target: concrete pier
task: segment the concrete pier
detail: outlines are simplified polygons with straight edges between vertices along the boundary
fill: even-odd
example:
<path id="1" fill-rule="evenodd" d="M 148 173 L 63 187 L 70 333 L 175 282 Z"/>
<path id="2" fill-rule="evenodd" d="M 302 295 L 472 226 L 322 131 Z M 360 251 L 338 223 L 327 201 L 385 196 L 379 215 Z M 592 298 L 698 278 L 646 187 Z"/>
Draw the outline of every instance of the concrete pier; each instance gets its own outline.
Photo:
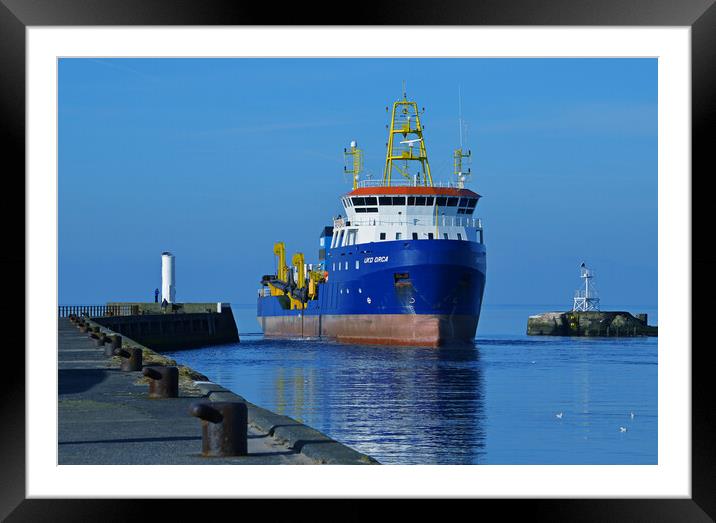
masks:
<path id="1" fill-rule="evenodd" d="M 658 328 L 647 324 L 647 314 L 639 314 L 635 316 L 628 312 L 622 311 L 570 311 L 566 312 L 548 312 L 528 317 L 527 335 L 571 336 L 606 337 L 657 336 Z"/>
<path id="2" fill-rule="evenodd" d="M 157 303 L 121 302 L 111 302 L 106 305 L 103 314 L 93 318 L 97 323 L 122 335 L 131 337 L 154 350 L 172 349 L 172 350 L 239 342 L 239 334 L 230 304 L 226 303 L 175 303 L 164 305 Z"/>
<path id="3" fill-rule="evenodd" d="M 177 398 L 153 399 L 148 398 L 148 380 L 141 371 L 123 372 L 119 369 L 121 358 L 104 356 L 104 349 L 64 317 L 58 320 L 58 426 L 58 464 L 372 464 L 378 464 L 375 460 L 335 441 L 325 435 L 290 418 L 278 415 L 254 405 L 190 368 L 179 365 L 179 393 Z M 231 457 L 202 457 L 202 433 L 201 422 L 189 414 L 190 405 L 200 400 L 244 402 L 248 408 L 248 455 Z M 177 363 L 124 336 L 121 348 L 141 347 L 144 365 L 175 365 Z M 100 325 L 89 320 L 91 328 Z M 104 327 L 101 332 L 112 334 Z"/>

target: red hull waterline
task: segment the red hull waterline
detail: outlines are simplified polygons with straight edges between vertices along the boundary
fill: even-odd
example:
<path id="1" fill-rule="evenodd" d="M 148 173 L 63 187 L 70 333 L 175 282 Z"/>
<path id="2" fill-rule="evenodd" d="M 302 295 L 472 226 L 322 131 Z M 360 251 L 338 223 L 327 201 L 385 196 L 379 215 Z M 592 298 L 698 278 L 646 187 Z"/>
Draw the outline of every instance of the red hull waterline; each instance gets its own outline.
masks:
<path id="1" fill-rule="evenodd" d="M 257 319 L 263 330 L 265 337 L 283 338 L 316 337 L 328 338 L 347 343 L 437 347 L 453 345 L 472 345 L 477 327 L 478 317 L 469 315 L 431 315 L 388 314 L 379 315 L 261 316 Z"/>

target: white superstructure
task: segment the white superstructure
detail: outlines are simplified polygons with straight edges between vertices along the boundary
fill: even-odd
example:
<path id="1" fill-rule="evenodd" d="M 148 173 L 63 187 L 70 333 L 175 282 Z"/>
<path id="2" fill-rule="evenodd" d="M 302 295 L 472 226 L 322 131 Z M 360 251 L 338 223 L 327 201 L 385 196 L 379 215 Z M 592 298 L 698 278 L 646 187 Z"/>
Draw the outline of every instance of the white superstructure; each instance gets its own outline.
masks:
<path id="1" fill-rule="evenodd" d="M 474 217 L 474 211 L 480 196 L 472 191 L 450 187 L 441 187 L 393 186 L 389 188 L 377 187 L 368 191 L 358 188 L 342 198 L 345 215 L 334 218 L 331 248 L 372 242 L 406 240 L 457 240 L 478 242 L 482 243 L 482 225 L 479 218 Z"/>

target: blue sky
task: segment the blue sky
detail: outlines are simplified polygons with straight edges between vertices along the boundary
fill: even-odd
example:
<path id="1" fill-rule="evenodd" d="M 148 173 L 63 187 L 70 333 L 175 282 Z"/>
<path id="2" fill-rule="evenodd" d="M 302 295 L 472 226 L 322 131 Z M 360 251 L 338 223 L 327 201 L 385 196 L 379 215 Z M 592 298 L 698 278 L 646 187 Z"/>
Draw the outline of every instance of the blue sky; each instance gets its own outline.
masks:
<path id="1" fill-rule="evenodd" d="M 424 107 L 425 138 L 434 179 L 447 181 L 452 171 L 452 151 L 458 144 L 458 84 L 462 92 L 462 112 L 468 126 L 466 146 L 473 150 L 471 188 L 483 196 L 475 215 L 483 219 L 488 257 L 486 304 L 570 304 L 578 282 L 578 266 L 583 260 L 595 270 L 603 309 L 626 305 L 657 307 L 657 59 L 60 59 L 59 72 L 59 303 L 70 304 L 153 300 L 153 290 L 160 285 L 161 252 L 168 249 L 176 255 L 177 300 L 254 304 L 260 276 L 273 270 L 272 243 L 285 240 L 289 252 L 302 251 L 313 262 L 317 255 L 319 231 L 339 212 L 339 195 L 351 189 L 343 170 L 343 149 L 354 138 L 365 151 L 365 168 L 377 177 L 382 173 L 388 117 L 384 108 L 400 96 L 404 79 L 410 96 Z"/>

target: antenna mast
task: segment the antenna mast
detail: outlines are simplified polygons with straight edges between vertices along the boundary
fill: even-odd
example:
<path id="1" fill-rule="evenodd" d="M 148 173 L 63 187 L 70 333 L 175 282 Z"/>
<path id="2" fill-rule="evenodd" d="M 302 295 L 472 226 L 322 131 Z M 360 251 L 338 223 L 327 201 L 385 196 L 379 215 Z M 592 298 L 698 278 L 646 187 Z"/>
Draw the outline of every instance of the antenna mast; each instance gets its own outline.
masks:
<path id="1" fill-rule="evenodd" d="M 454 175 L 456 178 L 458 188 L 464 188 L 464 184 L 466 179 L 471 173 L 469 166 L 467 172 L 463 172 L 462 162 L 463 158 L 471 158 L 471 151 L 463 152 L 463 124 L 461 106 L 461 90 L 458 84 L 458 103 L 459 115 L 458 119 L 459 131 L 460 147 L 454 151 L 453 157 L 454 161 Z"/>

